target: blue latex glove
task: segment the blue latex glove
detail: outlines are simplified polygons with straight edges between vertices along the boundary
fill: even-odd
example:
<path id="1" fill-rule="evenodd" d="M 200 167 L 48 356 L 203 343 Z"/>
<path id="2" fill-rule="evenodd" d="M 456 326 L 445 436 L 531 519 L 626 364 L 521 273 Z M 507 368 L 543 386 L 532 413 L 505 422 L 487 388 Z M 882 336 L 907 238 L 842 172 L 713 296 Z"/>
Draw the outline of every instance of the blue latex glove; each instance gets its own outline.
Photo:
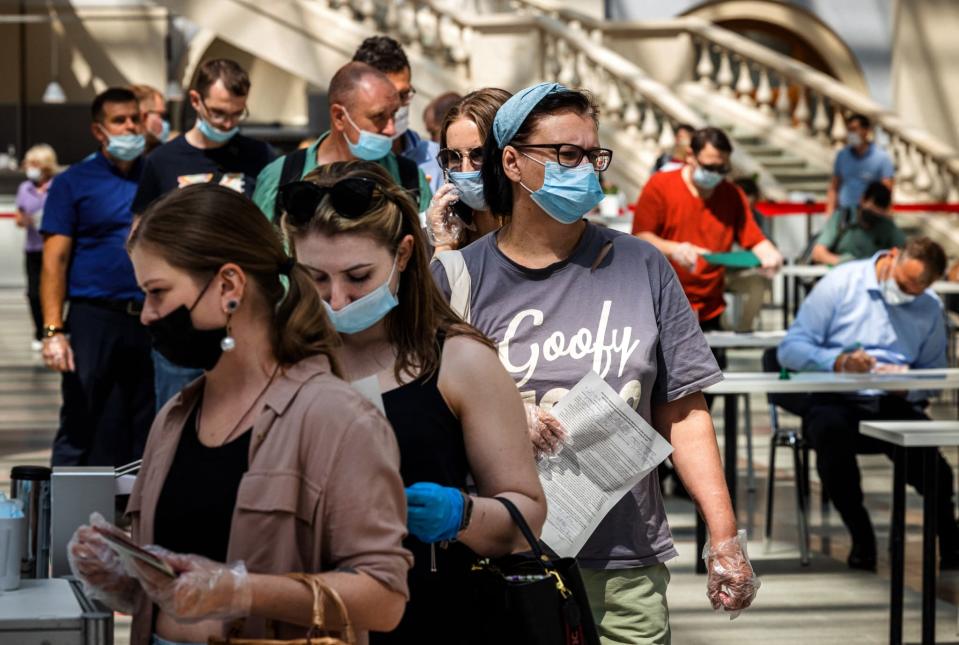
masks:
<path id="1" fill-rule="evenodd" d="M 432 543 L 451 540 L 455 538 L 462 522 L 464 510 L 464 502 L 462 494 L 458 489 L 427 482 L 418 482 L 405 489 L 408 507 L 408 526 L 410 533 L 425 543 Z"/>

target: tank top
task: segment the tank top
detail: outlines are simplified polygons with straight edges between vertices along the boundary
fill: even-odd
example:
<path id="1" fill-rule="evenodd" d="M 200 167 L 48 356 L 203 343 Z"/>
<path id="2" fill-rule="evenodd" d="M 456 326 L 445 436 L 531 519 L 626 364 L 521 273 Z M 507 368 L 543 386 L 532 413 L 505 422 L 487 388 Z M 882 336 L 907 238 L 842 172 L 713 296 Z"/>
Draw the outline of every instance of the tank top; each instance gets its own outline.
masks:
<path id="1" fill-rule="evenodd" d="M 419 645 L 472 643 L 470 636 L 478 618 L 471 613 L 474 593 L 470 571 L 478 556 L 463 544 L 456 542 L 431 546 L 410 535 L 404 541 L 404 546 L 414 554 L 414 565 L 408 575 L 410 598 L 400 625 L 390 633 L 370 633 L 371 645 L 415 643 Z M 382 394 L 387 419 L 393 426 L 400 449 L 401 463 L 400 472 L 406 487 L 418 482 L 429 482 L 465 490 L 469 468 L 461 423 L 448 407 L 438 389 L 438 371 Z"/>
<path id="2" fill-rule="evenodd" d="M 236 438 L 221 446 L 209 447 L 200 442 L 196 427 L 197 414 L 202 404 L 202 396 L 186 421 L 173 461 L 158 500 L 155 515 L 155 543 L 173 552 L 198 554 L 218 562 L 226 562 L 232 520 L 240 481 L 248 469 L 248 463 L 252 426 Z"/>

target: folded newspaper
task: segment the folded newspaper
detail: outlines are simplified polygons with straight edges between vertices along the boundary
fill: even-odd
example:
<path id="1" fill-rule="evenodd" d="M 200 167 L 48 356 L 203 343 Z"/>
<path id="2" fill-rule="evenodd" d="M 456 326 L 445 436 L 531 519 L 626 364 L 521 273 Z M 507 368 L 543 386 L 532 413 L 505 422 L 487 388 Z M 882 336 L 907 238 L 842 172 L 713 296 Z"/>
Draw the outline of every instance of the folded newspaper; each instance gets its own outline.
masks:
<path id="1" fill-rule="evenodd" d="M 573 557 L 578 553 L 602 520 L 627 492 L 652 471 L 672 452 L 672 446 L 617 394 L 599 375 L 591 371 L 551 409 L 550 413 L 562 423 L 569 437 L 558 456 L 542 459 L 538 464 L 540 478 L 548 503 L 548 513 L 542 534 L 542 540 L 562 557 Z"/>

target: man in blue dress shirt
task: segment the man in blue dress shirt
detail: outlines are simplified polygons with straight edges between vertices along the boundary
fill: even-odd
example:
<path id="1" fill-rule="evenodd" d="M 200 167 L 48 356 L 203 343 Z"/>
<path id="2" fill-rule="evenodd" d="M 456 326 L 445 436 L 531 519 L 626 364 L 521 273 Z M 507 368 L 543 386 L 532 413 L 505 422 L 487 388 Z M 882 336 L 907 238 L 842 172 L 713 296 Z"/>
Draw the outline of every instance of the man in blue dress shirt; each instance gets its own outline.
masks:
<path id="1" fill-rule="evenodd" d="M 810 292 L 777 352 L 780 365 L 794 371 L 876 372 L 945 367 L 947 342 L 943 306 L 929 286 L 945 272 L 946 257 L 941 246 L 926 237 L 909 240 L 904 249 L 879 252 L 870 259 L 849 262 L 834 269 Z M 852 535 L 853 545 L 848 561 L 849 567 L 875 570 L 876 551 L 874 531 L 865 507 L 856 455 L 870 453 L 892 454 L 891 444 L 864 437 L 858 430 L 860 420 L 928 420 L 924 410 L 929 392 L 902 393 L 867 391 L 850 394 L 816 394 L 807 396 L 801 408 L 805 437 L 816 451 L 817 470 L 823 485 Z M 940 455 L 938 532 L 942 568 L 959 568 L 959 535 L 954 514 L 952 471 Z M 922 494 L 923 490 L 921 457 L 910 453 L 906 480 Z"/>
<path id="2" fill-rule="evenodd" d="M 153 373 L 148 332 L 139 319 L 143 298 L 125 247 L 132 220 L 131 204 L 138 185 L 145 141 L 136 96 L 127 89 L 111 88 L 95 97 L 92 107 L 92 133 L 101 148 L 57 177 L 49 189 L 41 229 L 44 239 L 44 257 L 41 284 L 41 300 L 44 319 L 44 359 L 48 367 L 62 373 L 62 403 L 59 430 L 53 443 L 53 466 L 117 466 L 141 457 L 154 412 Z M 64 302 L 70 300 L 69 318 L 64 323 Z"/>

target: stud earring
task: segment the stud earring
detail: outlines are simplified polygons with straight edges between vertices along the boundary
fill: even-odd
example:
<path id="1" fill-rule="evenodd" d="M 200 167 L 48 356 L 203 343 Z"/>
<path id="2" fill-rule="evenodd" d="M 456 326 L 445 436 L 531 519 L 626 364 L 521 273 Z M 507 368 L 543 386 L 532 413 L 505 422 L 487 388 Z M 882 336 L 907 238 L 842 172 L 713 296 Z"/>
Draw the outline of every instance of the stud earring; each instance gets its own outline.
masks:
<path id="1" fill-rule="evenodd" d="M 223 352 L 230 352 L 234 350 L 236 346 L 236 341 L 231 332 L 231 320 L 233 314 L 239 306 L 239 302 L 235 300 L 228 301 L 226 306 L 228 314 L 228 318 L 226 326 L 226 336 L 221 340 L 220 347 Z"/>

